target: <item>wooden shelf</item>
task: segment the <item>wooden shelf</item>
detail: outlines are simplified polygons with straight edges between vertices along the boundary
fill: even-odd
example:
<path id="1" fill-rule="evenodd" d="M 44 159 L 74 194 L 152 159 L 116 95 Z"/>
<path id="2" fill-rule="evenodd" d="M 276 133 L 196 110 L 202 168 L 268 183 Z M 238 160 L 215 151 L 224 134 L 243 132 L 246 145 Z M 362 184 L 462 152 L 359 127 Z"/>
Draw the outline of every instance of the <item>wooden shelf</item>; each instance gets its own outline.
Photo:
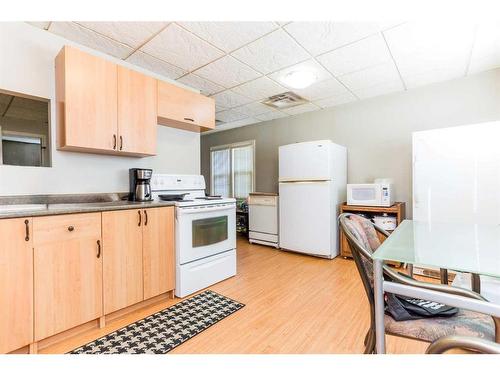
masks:
<path id="1" fill-rule="evenodd" d="M 360 206 L 348 205 L 345 201 L 340 207 L 340 214 L 345 213 L 359 213 L 382 214 L 386 213 L 392 216 L 396 216 L 396 222 L 398 226 L 405 218 L 405 202 L 395 202 L 392 206 L 388 207 L 364 206 Z M 351 250 L 349 245 L 342 231 L 340 233 L 340 255 L 346 258 L 351 258 L 352 256 Z M 382 242 L 386 239 L 381 233 L 377 233 L 381 242 Z M 392 233 L 392 230 L 387 232 Z"/>

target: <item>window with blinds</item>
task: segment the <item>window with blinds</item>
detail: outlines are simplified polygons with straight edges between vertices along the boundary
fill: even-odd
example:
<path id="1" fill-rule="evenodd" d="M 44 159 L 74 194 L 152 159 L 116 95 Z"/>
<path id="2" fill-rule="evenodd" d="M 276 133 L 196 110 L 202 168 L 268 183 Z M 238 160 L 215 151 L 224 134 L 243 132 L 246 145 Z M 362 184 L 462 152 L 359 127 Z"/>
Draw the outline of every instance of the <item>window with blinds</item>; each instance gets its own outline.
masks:
<path id="1" fill-rule="evenodd" d="M 211 148 L 211 193 L 214 195 L 221 195 L 226 197 L 243 198 L 247 198 L 254 188 L 254 141 L 246 142 L 215 147 Z"/>

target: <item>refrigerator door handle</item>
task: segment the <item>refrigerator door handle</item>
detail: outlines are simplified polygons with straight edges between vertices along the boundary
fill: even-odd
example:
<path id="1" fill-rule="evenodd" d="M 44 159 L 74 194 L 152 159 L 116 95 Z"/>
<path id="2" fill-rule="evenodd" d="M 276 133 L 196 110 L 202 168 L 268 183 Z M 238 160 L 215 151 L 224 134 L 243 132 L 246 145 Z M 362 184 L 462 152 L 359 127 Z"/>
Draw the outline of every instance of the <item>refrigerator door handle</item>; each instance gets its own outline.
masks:
<path id="1" fill-rule="evenodd" d="M 326 183 L 332 181 L 328 179 L 319 179 L 317 180 L 295 180 L 283 181 L 279 181 L 279 184 L 309 184 Z"/>

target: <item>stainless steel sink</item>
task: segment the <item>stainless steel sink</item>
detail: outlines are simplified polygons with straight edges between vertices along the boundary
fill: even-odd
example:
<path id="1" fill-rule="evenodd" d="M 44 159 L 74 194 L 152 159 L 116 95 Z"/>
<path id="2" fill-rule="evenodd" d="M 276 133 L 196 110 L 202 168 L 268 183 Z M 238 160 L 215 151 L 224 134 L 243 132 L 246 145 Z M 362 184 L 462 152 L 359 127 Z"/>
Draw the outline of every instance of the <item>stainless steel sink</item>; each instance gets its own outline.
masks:
<path id="1" fill-rule="evenodd" d="M 31 211 L 46 210 L 48 205 L 44 204 L 10 204 L 8 205 L 0 205 L 0 214 L 5 214 L 18 212 Z"/>

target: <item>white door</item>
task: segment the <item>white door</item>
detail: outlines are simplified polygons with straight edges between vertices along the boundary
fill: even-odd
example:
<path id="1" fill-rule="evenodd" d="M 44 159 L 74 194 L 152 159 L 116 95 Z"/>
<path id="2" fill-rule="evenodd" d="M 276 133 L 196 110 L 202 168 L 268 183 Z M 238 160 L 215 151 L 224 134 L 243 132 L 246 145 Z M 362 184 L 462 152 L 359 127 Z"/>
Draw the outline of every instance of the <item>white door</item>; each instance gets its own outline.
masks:
<path id="1" fill-rule="evenodd" d="M 280 203 L 279 207 L 280 247 L 289 250 L 328 257 L 333 257 L 337 255 L 337 247 L 334 242 L 336 227 L 334 211 L 334 204 L 331 192 L 331 182 L 309 182 L 279 183 Z"/>
<path id="2" fill-rule="evenodd" d="M 413 133 L 413 218 L 416 220 L 431 221 L 429 220 L 442 221 L 480 223 L 500 223 L 500 149 L 498 145 L 498 139 L 500 135 L 500 122 L 496 122 L 418 132 Z"/>
<path id="3" fill-rule="evenodd" d="M 315 141 L 311 142 L 297 143 L 279 147 L 279 181 L 323 180 L 329 180 L 331 177 L 331 141 Z"/>

